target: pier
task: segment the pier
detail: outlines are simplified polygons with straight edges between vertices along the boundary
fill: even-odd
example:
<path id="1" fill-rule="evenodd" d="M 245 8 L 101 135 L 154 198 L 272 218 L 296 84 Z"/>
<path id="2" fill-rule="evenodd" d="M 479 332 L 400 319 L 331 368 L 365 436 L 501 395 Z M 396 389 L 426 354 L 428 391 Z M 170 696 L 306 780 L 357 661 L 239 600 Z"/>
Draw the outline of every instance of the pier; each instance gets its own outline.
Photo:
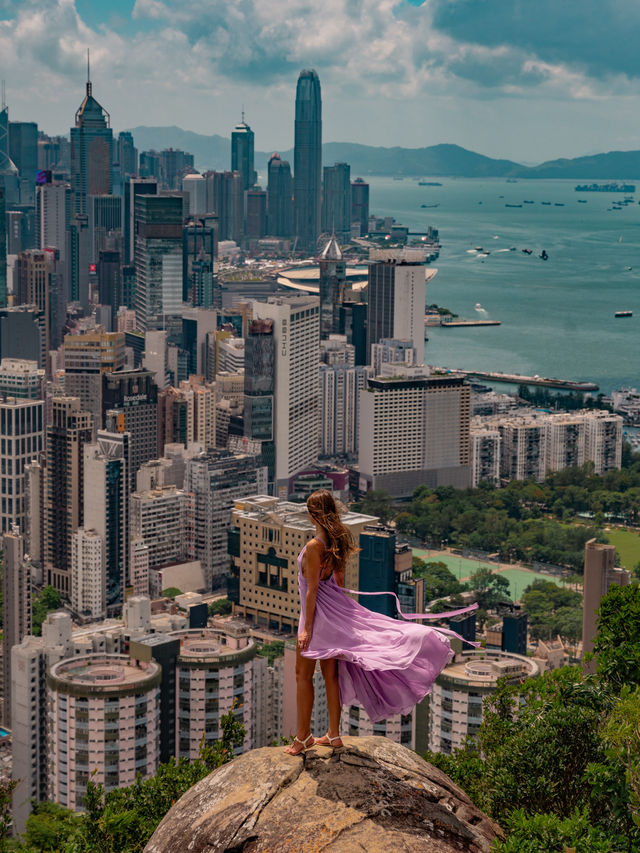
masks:
<path id="1" fill-rule="evenodd" d="M 454 327 L 465 327 L 488 326 L 497 326 L 501 325 L 501 321 L 495 320 L 454 320 L 448 321 L 444 320 L 441 324 L 441 328 Z"/>
<path id="2" fill-rule="evenodd" d="M 561 389 L 566 391 L 589 392 L 599 391 L 599 386 L 594 383 L 535 376 L 530 376 L 497 372 L 487 372 L 459 369 L 451 372 L 462 373 L 471 378 L 497 383 L 538 386 Z"/>

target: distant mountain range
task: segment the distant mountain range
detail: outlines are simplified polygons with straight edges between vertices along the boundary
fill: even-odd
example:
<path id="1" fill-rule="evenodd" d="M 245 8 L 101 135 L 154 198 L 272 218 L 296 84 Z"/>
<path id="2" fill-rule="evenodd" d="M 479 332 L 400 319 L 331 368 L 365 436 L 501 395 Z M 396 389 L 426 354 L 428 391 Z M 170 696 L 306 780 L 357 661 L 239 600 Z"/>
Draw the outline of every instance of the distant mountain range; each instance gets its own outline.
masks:
<path id="1" fill-rule="evenodd" d="M 330 164 L 337 162 L 349 162 L 352 176 L 385 175 L 408 177 L 485 177 L 596 179 L 640 179 L 640 151 L 617 151 L 576 158 L 547 161 L 537 166 L 528 167 L 509 160 L 491 158 L 452 144 L 442 144 L 421 148 L 377 147 L 353 143 L 332 142 L 323 144 L 323 163 Z M 212 169 L 221 170 L 230 169 L 230 139 L 219 135 L 203 135 L 174 126 L 166 127 L 140 127 L 130 129 L 139 150 L 177 148 L 194 154 L 196 168 L 200 170 Z M 255 152 L 255 166 L 266 185 L 266 167 L 272 152 Z M 293 149 L 278 152 L 293 164 Z"/>

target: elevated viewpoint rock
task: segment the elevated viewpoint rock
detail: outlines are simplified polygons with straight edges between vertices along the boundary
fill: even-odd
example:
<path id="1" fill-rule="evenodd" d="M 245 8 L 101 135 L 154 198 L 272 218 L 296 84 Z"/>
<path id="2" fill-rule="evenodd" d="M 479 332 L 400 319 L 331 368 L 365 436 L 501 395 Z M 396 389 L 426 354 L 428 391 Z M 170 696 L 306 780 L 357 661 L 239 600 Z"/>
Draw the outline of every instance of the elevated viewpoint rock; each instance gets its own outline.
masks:
<path id="1" fill-rule="evenodd" d="M 298 853 L 317 851 L 373 853 L 461 853 L 488 853 L 493 839 L 502 836 L 500 828 L 470 802 L 469 797 L 444 774 L 407 749 L 383 737 L 345 738 L 345 748 L 334 753 L 326 747 L 314 747 L 301 757 L 290 757 L 279 748 L 271 747 L 250 751 L 212 773 L 186 793 L 169 811 L 146 846 L 145 853 Z"/>

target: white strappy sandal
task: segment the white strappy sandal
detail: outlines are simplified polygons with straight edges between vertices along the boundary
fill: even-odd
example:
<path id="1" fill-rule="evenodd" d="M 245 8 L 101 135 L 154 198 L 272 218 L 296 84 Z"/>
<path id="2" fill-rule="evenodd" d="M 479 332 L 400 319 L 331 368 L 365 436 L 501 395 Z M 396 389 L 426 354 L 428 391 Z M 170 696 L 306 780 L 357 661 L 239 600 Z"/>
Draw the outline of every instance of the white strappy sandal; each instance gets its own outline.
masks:
<path id="1" fill-rule="evenodd" d="M 339 746 L 334 746 L 334 741 L 342 740 L 342 736 L 340 735 L 333 737 L 331 737 L 328 733 L 323 736 L 330 742 L 327 744 L 319 743 L 319 739 L 315 741 L 316 745 L 328 747 L 334 750 L 343 748 L 344 744 L 342 744 Z"/>
<path id="2" fill-rule="evenodd" d="M 315 742 L 314 736 L 310 733 L 306 739 L 301 740 L 296 736 L 294 736 L 294 745 L 296 742 L 302 746 L 302 749 L 295 753 L 289 752 L 289 747 L 286 747 L 282 750 L 287 754 L 295 756 L 301 754 L 314 746 Z M 311 740 L 311 743 L 308 742 Z"/>

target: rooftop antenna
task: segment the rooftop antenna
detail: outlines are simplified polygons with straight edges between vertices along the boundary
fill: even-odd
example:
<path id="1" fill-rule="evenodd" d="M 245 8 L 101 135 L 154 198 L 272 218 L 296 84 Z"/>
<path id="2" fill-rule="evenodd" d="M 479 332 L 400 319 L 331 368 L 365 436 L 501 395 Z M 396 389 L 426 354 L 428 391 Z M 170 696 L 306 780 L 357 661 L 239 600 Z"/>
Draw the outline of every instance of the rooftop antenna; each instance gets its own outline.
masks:
<path id="1" fill-rule="evenodd" d="M 245 121 L 245 115 L 244 106 L 242 103 L 242 109 L 241 113 L 242 117 L 242 122 L 244 125 Z"/>
<path id="2" fill-rule="evenodd" d="M 3 110 L 7 107 L 6 98 L 6 84 L 5 80 L 1 80 L 1 102 L 0 109 Z"/>
<path id="3" fill-rule="evenodd" d="M 87 81 L 86 85 L 87 95 L 90 96 L 92 95 L 92 86 L 90 78 L 90 51 L 87 47 Z"/>

